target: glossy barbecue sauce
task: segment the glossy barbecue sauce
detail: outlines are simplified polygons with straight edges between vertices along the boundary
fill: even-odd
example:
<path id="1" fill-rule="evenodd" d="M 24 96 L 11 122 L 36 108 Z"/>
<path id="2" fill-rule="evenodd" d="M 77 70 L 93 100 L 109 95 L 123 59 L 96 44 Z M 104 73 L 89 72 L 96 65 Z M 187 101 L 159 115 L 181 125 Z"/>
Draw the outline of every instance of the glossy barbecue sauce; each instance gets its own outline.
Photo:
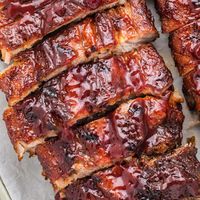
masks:
<path id="1" fill-rule="evenodd" d="M 6 3 L 5 2 L 6 6 L 4 10 L 8 17 L 14 20 L 15 19 L 19 17 L 23 17 L 25 13 L 33 14 L 35 12 L 39 9 L 40 9 L 46 5 L 55 1 L 49 0 L 37 0 L 33 1 L 29 0 L 24 0 L 26 1 L 11 1 L 10 3 Z"/>
<path id="2" fill-rule="evenodd" d="M 23 0 L 19 1 L 15 0 L 9 1 L 9 0 L 3 2 L 4 6 L 6 6 L 6 10 L 5 10 L 9 18 L 15 19 L 18 17 L 24 17 L 22 16 L 26 13 L 32 14 L 38 10 L 38 9 L 42 9 L 47 4 L 55 2 L 55 0 Z M 102 1 L 103 0 L 82 0 L 78 3 L 86 7 L 91 9 L 95 9 L 99 7 L 101 5 Z M 62 17 L 64 15 L 60 12 L 63 12 L 63 10 L 59 10 Z M 55 14 L 59 14 L 58 12 Z M 66 9 L 65 10 L 66 12 Z"/>
<path id="3" fill-rule="evenodd" d="M 60 140 L 49 144 L 48 147 L 49 154 L 59 160 L 57 169 L 59 169 L 57 176 L 52 176 L 50 168 L 45 168 L 51 180 L 55 180 L 61 176 L 58 174 L 70 174 L 73 164 L 79 161 L 86 166 L 95 167 L 99 161 L 94 159 L 105 159 L 104 165 L 113 161 L 121 160 L 122 158 L 126 158 L 135 154 L 138 148 L 142 145 L 146 138 L 152 134 L 148 130 L 147 123 L 144 119 L 146 112 L 146 107 L 142 99 L 138 99 L 127 105 L 129 110 L 122 111 L 118 110 L 108 116 L 108 117 L 100 119 L 78 128 L 68 129 L 70 128 L 63 129 L 59 136 Z M 40 157 L 48 154 L 39 152 Z M 41 162 L 45 162 L 46 157 L 45 159 L 40 158 Z M 84 161 L 85 157 L 89 158 Z"/>
<path id="4" fill-rule="evenodd" d="M 191 76 L 192 76 L 192 80 L 194 84 L 194 90 L 199 96 L 200 92 L 200 22 L 197 22 L 193 24 L 193 29 L 192 27 L 193 32 L 190 34 L 188 39 L 191 40 L 187 43 L 189 44 L 186 46 L 192 55 L 193 57 L 192 61 L 195 62 L 196 67 L 194 70 L 193 68 L 194 72 Z"/>
<path id="5" fill-rule="evenodd" d="M 151 97 L 145 98 L 139 98 L 122 105 L 114 112 L 110 114 L 105 118 L 102 118 L 80 127 L 71 129 L 67 128 L 62 131 L 59 135 L 59 140 L 42 145 L 46 148 L 45 153 L 40 146 L 37 150 L 37 153 L 46 173 L 48 178 L 53 182 L 60 178 L 69 177 L 74 173 L 73 170 L 77 163 L 86 167 L 85 169 L 106 166 L 115 163 L 131 156 L 140 155 L 145 153 L 146 149 L 154 155 L 157 153 L 164 153 L 154 151 L 152 146 L 156 146 L 159 143 L 166 143 L 168 149 L 173 148 L 175 143 L 179 140 L 182 124 L 182 120 L 177 120 L 178 114 L 173 115 L 171 111 L 167 116 L 166 112 L 170 109 L 166 101 Z M 161 129 L 169 119 L 169 118 L 176 124 L 175 128 L 177 132 L 171 135 L 168 133 L 164 133 L 162 137 L 158 137 L 156 134 L 156 130 L 160 125 Z M 169 132 L 171 128 L 169 124 L 165 129 L 165 132 Z M 151 138 L 147 145 L 146 141 L 150 138 Z M 56 159 L 56 164 L 52 161 L 52 160 Z M 170 142 L 169 138 L 174 141 Z M 151 137 L 154 133 L 155 137 Z"/>
<path id="6" fill-rule="evenodd" d="M 200 172 L 200 164 L 196 158 L 196 150 L 187 147 L 184 149 L 176 155 L 176 154 L 162 157 L 164 158 L 157 159 L 150 164 L 148 164 L 143 167 L 135 162 L 133 162 L 119 166 L 117 165 L 110 169 L 97 173 L 91 177 L 78 181 L 66 188 L 63 192 L 65 198 L 61 198 L 58 193 L 55 200 L 67 200 L 72 199 L 91 200 L 95 199 L 116 200 L 132 200 L 151 199 L 158 200 L 162 199 L 169 200 L 175 200 L 188 197 L 196 197 L 199 193 L 199 188 L 200 186 L 198 177 Z"/>
<path id="7" fill-rule="evenodd" d="M 145 50 L 152 50 L 151 48 L 147 47 L 134 56 L 132 52 L 120 57 L 114 57 L 97 62 L 77 66 L 60 76 L 51 80 L 44 84 L 42 88 L 28 97 L 22 102 L 18 104 L 14 107 L 16 111 L 24 114 L 24 117 L 27 122 L 35 127 L 35 133 L 40 135 L 41 130 L 45 132 L 49 130 L 59 129 L 60 124 L 73 125 L 89 116 L 94 117 L 96 113 L 101 113 L 109 109 L 118 102 L 125 100 L 132 96 L 140 96 L 144 94 L 151 94 L 157 96 L 162 96 L 162 94 L 172 83 L 171 75 L 164 65 L 160 64 L 159 59 L 155 57 L 148 56 L 147 60 L 155 58 L 154 62 L 147 65 L 146 61 L 139 57 L 140 53 L 145 57 L 146 55 Z M 157 69 L 155 73 L 152 73 L 153 69 Z"/>

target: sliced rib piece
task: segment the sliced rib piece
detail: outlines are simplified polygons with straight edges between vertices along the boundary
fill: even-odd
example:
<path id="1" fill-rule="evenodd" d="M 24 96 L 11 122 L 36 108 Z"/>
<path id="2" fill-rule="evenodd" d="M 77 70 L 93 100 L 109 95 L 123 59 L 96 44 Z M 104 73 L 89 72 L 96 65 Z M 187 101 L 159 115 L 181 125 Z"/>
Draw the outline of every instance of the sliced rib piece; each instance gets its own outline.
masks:
<path id="1" fill-rule="evenodd" d="M 183 92 L 184 94 L 188 105 L 191 110 L 198 111 L 199 113 L 200 109 L 200 79 L 199 81 L 200 73 L 200 65 L 198 65 L 195 69 L 190 72 L 183 77 Z"/>
<path id="2" fill-rule="evenodd" d="M 76 0 L 55 0 L 51 2 L 53 3 L 48 4 L 41 9 L 31 14 L 25 13 L 23 17 L 15 22 L 0 29 L 0 46 L 3 60 L 7 63 L 9 63 L 12 57 L 21 51 L 30 48 L 37 42 L 43 38 L 43 37 L 61 27 L 79 19 L 83 18 L 88 15 L 96 12 L 102 10 L 121 4 L 125 3 L 125 0 L 99 0 L 95 1 L 87 0 L 82 1 Z"/>
<path id="3" fill-rule="evenodd" d="M 136 159 L 129 163 L 124 163 L 120 165 L 116 165 L 109 169 L 96 173 L 90 177 L 80 180 L 69 186 L 64 190 L 56 195 L 56 200 L 69 200 L 73 199 L 90 200 L 96 199 L 113 200 L 123 200 L 132 199 L 137 200 L 146 199 L 161 200 L 159 199 L 168 200 L 175 200 L 190 197 L 197 197 L 200 193 L 200 164 L 196 157 L 197 150 L 189 145 L 176 149 L 172 154 L 168 154 L 161 157 L 158 157 L 146 163 L 144 167 L 140 165 Z"/>
<path id="4" fill-rule="evenodd" d="M 17 153 L 21 157 L 25 151 L 33 147 L 42 142 L 45 138 L 53 136 L 62 128 L 62 124 L 71 126 L 80 122 L 88 118 L 94 118 L 99 114 L 105 112 L 118 103 L 131 97 L 140 96 L 145 94 L 149 94 L 155 96 L 164 96 L 168 97 L 171 91 L 173 82 L 171 74 L 165 65 L 162 59 L 151 44 L 146 44 L 130 52 L 122 54 L 121 56 L 115 56 L 92 63 L 79 65 L 71 69 L 67 72 L 45 83 L 42 88 L 33 93 L 23 101 L 7 109 L 4 114 L 4 119 L 7 126 L 9 135 Z"/>
<path id="5" fill-rule="evenodd" d="M 23 1 L 17 0 L 10 0 L 6 1 L 0 2 L 0 9 L 3 8 L 0 11 L 0 27 L 13 23 L 17 23 L 18 20 L 18 24 L 20 20 L 23 16 L 23 18 L 27 18 L 29 17 L 37 11 L 43 8 L 46 5 L 55 2 L 55 0 L 35 0 L 37 1 L 27 0 Z"/>
<path id="6" fill-rule="evenodd" d="M 162 28 L 163 32 L 171 32 L 191 22 L 195 21 L 200 18 L 200 1 L 198 0 L 156 0 L 156 6 L 161 17 L 162 24 Z"/>
<path id="7" fill-rule="evenodd" d="M 199 73 L 200 67 L 200 19 L 194 22 L 189 24 L 178 30 L 173 33 L 170 38 L 170 47 L 171 45 L 173 55 L 180 73 L 183 77 L 183 90 L 185 94 L 186 99 L 190 108 L 194 110 L 200 111 L 200 84 L 199 80 L 200 72 Z"/>
<path id="8" fill-rule="evenodd" d="M 31 50 L 28 50 L 21 54 L 15 59 L 14 64 L 0 74 L 0 89 L 5 93 L 10 105 L 13 105 L 21 100 L 33 91 L 37 89 L 41 82 L 49 79 L 59 74 L 70 67 L 74 66 L 81 63 L 85 63 L 95 58 L 105 58 L 113 53 L 119 53 L 123 51 L 127 51 L 138 45 L 138 43 L 155 39 L 157 36 L 157 32 L 153 24 L 151 16 L 146 7 L 144 0 L 131 0 L 123 6 L 118 7 L 105 12 L 96 14 L 95 17 L 88 18 L 81 22 L 68 28 L 63 32 L 54 37 L 48 39 Z"/>
<path id="9" fill-rule="evenodd" d="M 38 146 L 36 149 L 36 153 L 43 167 L 45 176 L 49 178 L 55 189 L 57 191 L 62 189 L 76 180 L 89 175 L 95 171 L 108 167 L 119 161 L 126 159 L 138 153 L 140 154 L 144 152 L 151 155 L 156 153 L 161 154 L 170 149 L 172 149 L 181 143 L 182 137 L 182 130 L 183 116 L 180 105 L 175 102 L 171 103 L 167 100 L 164 100 L 152 97 L 146 97 L 144 98 L 137 98 L 121 105 L 118 109 L 106 117 L 99 119 L 88 124 L 75 129 L 68 129 L 61 133 L 60 140 L 54 140 Z"/>
<path id="10" fill-rule="evenodd" d="M 171 45 L 173 55 L 180 74 L 183 76 L 196 68 L 200 62 L 200 19 L 194 22 L 187 25 L 174 32 L 170 35 L 170 47 Z"/>

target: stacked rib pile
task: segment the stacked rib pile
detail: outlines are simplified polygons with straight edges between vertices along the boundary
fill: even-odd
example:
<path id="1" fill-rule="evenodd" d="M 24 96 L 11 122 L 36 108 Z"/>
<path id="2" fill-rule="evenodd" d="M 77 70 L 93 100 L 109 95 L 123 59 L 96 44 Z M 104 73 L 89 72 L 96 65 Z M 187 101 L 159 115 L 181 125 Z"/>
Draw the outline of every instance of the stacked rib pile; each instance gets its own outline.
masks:
<path id="1" fill-rule="evenodd" d="M 161 16 L 163 31 L 170 33 L 170 46 L 178 69 L 180 74 L 183 78 L 183 91 L 185 95 L 188 105 L 191 110 L 200 111 L 200 83 L 199 79 L 200 73 L 200 15 L 200 1 L 198 0 L 191 1 L 191 0 L 182 1 L 182 0 L 173 1 L 167 0 L 157 0 L 157 5 L 159 12 Z"/>
<path id="2" fill-rule="evenodd" d="M 0 75 L 0 87 L 6 95 L 10 107 L 3 113 L 10 139 L 18 156 L 21 160 L 25 152 L 38 156 L 43 168 L 43 174 L 51 181 L 56 193 L 56 199 L 62 200 L 75 199 L 87 200 L 98 199 L 115 200 L 136 199 L 178 199 L 188 197 L 197 197 L 200 193 L 200 164 L 196 157 L 196 149 L 192 143 L 180 148 L 182 137 L 182 126 L 184 118 L 181 107 L 182 98 L 174 93 L 172 75 L 165 65 L 163 60 L 152 45 L 145 42 L 153 41 L 158 35 L 157 31 L 154 26 L 151 14 L 147 8 L 144 0 L 129 0 L 125 1 L 103 0 L 74 0 L 52 1 L 44 0 L 19 2 L 15 0 L 2 2 L 2 28 L 0 28 L 0 43 L 3 59 L 8 63 L 12 57 L 14 62 Z M 95 14 L 75 23 L 70 22 L 96 12 Z M 69 23 L 72 23 L 51 35 L 47 34 Z M 45 37 L 38 45 L 36 41 L 40 40 Z"/>

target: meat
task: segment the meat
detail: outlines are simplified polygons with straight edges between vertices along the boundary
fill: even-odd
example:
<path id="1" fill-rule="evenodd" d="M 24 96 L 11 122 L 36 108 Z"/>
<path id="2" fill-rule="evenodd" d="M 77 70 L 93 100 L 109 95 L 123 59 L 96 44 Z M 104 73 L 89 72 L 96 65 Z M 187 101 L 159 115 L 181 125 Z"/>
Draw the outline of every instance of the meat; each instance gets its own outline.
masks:
<path id="1" fill-rule="evenodd" d="M 36 1 L 32 0 L 1 0 L 0 3 L 0 9 L 4 9 L 9 6 L 11 5 L 12 7 L 12 4 L 17 4 L 23 7 L 24 6 L 28 4 L 28 5 L 30 4 L 34 6 L 34 7 L 39 6 L 37 5 L 44 1 L 47 1 L 45 0 L 37 0 L 37 4 Z"/>
<path id="2" fill-rule="evenodd" d="M 200 74 L 200 66 L 199 64 L 196 68 L 185 76 L 183 78 L 183 92 L 185 95 L 186 100 L 188 105 L 191 110 L 199 112 L 200 110 L 200 84 L 199 80 Z"/>
<path id="3" fill-rule="evenodd" d="M 48 39 L 30 50 L 25 51 L 15 58 L 15 62 L 0 74 L 0 89 L 5 93 L 9 103 L 9 105 L 13 105 L 26 97 L 27 95 L 36 90 L 41 83 L 80 63 L 85 63 L 93 59 L 107 57 L 113 53 L 120 53 L 124 51 L 129 51 L 139 43 L 152 40 L 156 38 L 158 34 L 153 24 L 152 18 L 146 7 L 144 0 L 129 0 L 125 5 L 96 14 L 93 18 L 88 18 L 77 24 L 71 26 L 59 34 Z"/>
<path id="4" fill-rule="evenodd" d="M 170 40 L 170 47 L 171 45 L 173 55 L 180 73 L 183 77 L 183 91 L 185 94 L 186 99 L 190 108 L 190 109 L 200 111 L 200 84 L 199 80 L 200 72 L 199 74 L 200 62 L 200 19 L 194 22 L 187 25 L 176 31 L 171 35 Z"/>
<path id="5" fill-rule="evenodd" d="M 105 9 L 121 4 L 125 3 L 125 0 L 100 0 L 96 1 L 86 0 L 82 1 L 74 0 L 54 0 L 43 6 L 40 10 L 33 7 L 31 11 L 31 7 L 27 8 L 23 7 L 22 12 L 19 12 L 20 8 L 12 8 L 16 10 L 8 13 L 12 18 L 19 14 L 24 16 L 15 22 L 4 27 L 0 29 L 0 46 L 3 60 L 7 63 L 9 63 L 12 57 L 18 53 L 26 49 L 30 48 L 37 42 L 43 38 L 43 37 L 59 28 L 72 22 L 83 18 L 88 15 L 104 9 Z M 23 13 L 26 8 L 32 12 L 27 12 Z M 32 4 L 37 4 L 35 3 L 32 2 Z M 41 6 L 42 4 L 40 0 Z"/>
<path id="6" fill-rule="evenodd" d="M 89 124 L 72 129 L 66 128 L 59 134 L 59 140 L 54 139 L 49 141 L 44 144 L 40 145 L 36 148 L 36 153 L 43 167 L 45 176 L 50 179 L 56 191 L 60 190 L 76 180 L 87 176 L 95 171 L 109 167 L 115 163 L 120 161 L 129 159 L 130 157 L 143 152 L 147 155 L 163 154 L 167 151 L 172 149 L 181 143 L 182 137 L 182 131 L 183 115 L 179 103 L 152 97 L 147 97 L 143 98 L 137 98 L 121 105 L 120 107 L 106 117 L 97 120 L 89 123 Z"/>
<path id="7" fill-rule="evenodd" d="M 24 18 L 33 14 L 37 11 L 41 10 L 45 6 L 55 1 L 49 0 L 39 0 L 35 1 L 29 0 L 21 1 L 12 0 L 8 1 L 0 2 L 0 9 L 3 8 L 0 11 L 0 27 L 13 23 L 21 23 L 19 22 L 22 17 Z"/>
<path id="8" fill-rule="evenodd" d="M 121 102 L 131 97 L 135 97 L 145 95 L 151 95 L 168 99 L 173 88 L 172 82 L 173 82 L 171 74 L 165 65 L 162 59 L 151 44 L 146 44 L 130 52 L 122 54 L 121 56 L 115 56 L 95 62 L 79 65 L 51 80 L 44 84 L 42 88 L 33 93 L 23 101 L 7 109 L 4 114 L 4 117 L 10 138 L 20 159 L 24 152 L 33 148 L 39 143 L 43 142 L 45 138 L 55 136 L 62 128 L 63 124 L 69 126 L 96 118 L 108 111 Z"/>
<path id="9" fill-rule="evenodd" d="M 193 22 L 200 18 L 200 1 L 198 0 L 156 0 L 156 5 L 158 9 L 158 11 L 161 17 L 162 25 L 163 32 L 168 32 L 168 33 L 180 28 L 181 27 L 191 22 Z"/>
<path id="10" fill-rule="evenodd" d="M 192 197 L 197 197 L 200 193 L 199 189 L 200 187 L 200 164 L 196 157 L 196 149 L 189 145 L 177 149 L 172 153 L 153 159 L 146 163 L 143 167 L 139 161 L 135 159 L 130 163 L 124 163 L 120 165 L 116 165 L 113 167 L 103 171 L 96 173 L 90 177 L 78 181 L 68 187 L 56 195 L 56 200 L 69 200 L 73 199 L 90 200 L 94 199 L 98 200 L 102 199 L 107 200 L 123 200 L 132 199 L 137 200 L 146 199 L 161 200 L 159 199 L 168 200 L 174 200 Z"/>
<path id="11" fill-rule="evenodd" d="M 175 62 L 180 74 L 183 78 L 183 91 L 185 95 L 188 105 L 191 110 L 200 111 L 200 82 L 199 80 L 200 74 L 199 70 L 200 66 L 200 4 L 199 0 L 194 1 L 188 0 L 185 1 L 181 0 L 157 0 L 157 5 L 159 12 L 161 16 L 163 29 L 164 32 L 170 32 L 170 45 Z"/>

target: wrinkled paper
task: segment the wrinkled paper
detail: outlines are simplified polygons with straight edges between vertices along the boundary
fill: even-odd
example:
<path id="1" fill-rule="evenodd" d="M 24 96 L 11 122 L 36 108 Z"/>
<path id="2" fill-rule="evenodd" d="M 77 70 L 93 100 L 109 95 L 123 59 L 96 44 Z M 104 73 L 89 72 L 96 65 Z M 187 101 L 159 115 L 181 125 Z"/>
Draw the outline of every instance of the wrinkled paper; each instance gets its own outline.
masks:
<path id="1" fill-rule="evenodd" d="M 53 190 L 49 182 L 44 180 L 44 178 L 41 174 L 42 169 L 36 157 L 31 159 L 30 160 L 26 154 L 25 158 L 20 162 L 19 162 L 8 137 L 4 122 L 3 123 L 2 116 L 3 112 L 7 105 L 4 95 L 0 92 L 0 132 L 1 130 L 0 137 L 0 175 L 7 190 L 12 200 L 53 200 L 54 198 Z M 183 96 L 181 91 L 182 85 L 182 81 L 178 74 L 177 70 L 175 67 L 168 44 L 168 35 L 160 34 L 160 38 L 155 41 L 154 44 L 158 51 L 163 57 L 166 64 L 173 74 L 174 80 L 175 89 Z M 200 136 L 199 127 L 196 115 L 190 113 L 188 109 L 186 104 L 184 102 L 183 106 L 183 110 L 186 117 L 185 119 L 183 132 L 184 134 L 184 144 L 187 137 L 196 136 L 196 143 L 197 147 L 200 147 Z M 159 18 L 154 8 L 153 1 L 148 1 L 148 5 L 151 9 L 155 18 L 155 22 L 158 29 L 161 34 L 161 30 Z M 4 69 L 5 65 L 2 63 L 0 63 L 0 70 Z M 200 152 L 198 152 L 198 157 L 200 160 Z M 2 198 L 0 193 L 0 200 L 6 200 Z"/>

